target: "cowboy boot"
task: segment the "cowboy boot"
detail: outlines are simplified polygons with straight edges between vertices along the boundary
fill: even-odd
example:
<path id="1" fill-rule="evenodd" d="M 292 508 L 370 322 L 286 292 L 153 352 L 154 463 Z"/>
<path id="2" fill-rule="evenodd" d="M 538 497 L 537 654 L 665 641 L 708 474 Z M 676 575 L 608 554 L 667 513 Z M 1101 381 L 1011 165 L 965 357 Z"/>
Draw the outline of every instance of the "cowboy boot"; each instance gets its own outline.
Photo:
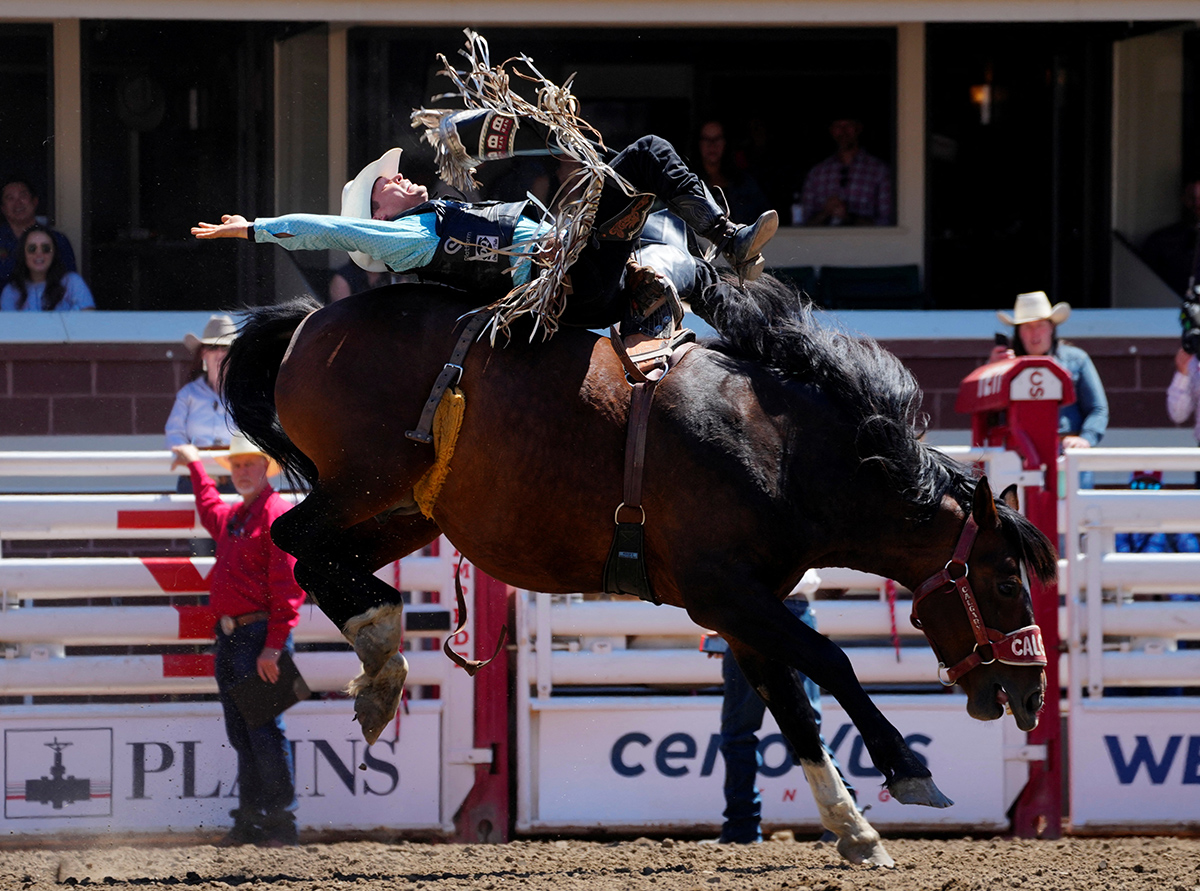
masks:
<path id="1" fill-rule="evenodd" d="M 732 222 L 705 187 L 703 194 L 682 194 L 674 197 L 668 203 L 672 210 L 679 216 L 697 233 L 710 241 L 743 280 L 753 281 L 760 276 L 766 262 L 761 255 L 762 249 L 778 229 L 778 214 L 773 210 L 766 211 L 752 224 L 745 225 Z"/>

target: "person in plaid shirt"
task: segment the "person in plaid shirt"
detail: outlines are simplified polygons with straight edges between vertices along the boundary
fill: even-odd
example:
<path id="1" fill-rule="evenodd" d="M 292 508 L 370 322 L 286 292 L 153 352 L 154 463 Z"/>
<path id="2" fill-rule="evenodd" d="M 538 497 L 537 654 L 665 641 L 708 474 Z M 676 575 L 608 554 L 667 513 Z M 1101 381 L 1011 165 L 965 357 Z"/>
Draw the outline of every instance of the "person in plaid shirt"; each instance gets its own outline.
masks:
<path id="1" fill-rule="evenodd" d="M 846 117 L 833 120 L 828 131 L 838 147 L 833 155 L 813 167 L 807 175 L 801 197 L 804 224 L 813 226 L 836 225 L 865 225 L 886 226 L 894 224 L 894 205 L 891 172 L 887 164 L 864 151 L 859 144 L 863 124 L 857 119 Z"/>

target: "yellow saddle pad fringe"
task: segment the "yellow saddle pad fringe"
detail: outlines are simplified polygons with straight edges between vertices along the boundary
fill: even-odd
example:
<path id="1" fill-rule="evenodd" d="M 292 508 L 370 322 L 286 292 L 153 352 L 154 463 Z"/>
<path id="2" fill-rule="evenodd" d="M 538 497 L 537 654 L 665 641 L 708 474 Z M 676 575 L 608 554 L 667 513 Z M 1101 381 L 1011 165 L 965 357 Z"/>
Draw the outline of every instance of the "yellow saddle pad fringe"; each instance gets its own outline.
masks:
<path id="1" fill-rule="evenodd" d="M 432 429 L 435 463 L 413 486 L 414 498 L 423 515 L 431 519 L 434 506 L 450 470 L 450 463 L 455 449 L 465 410 L 465 398 L 461 389 L 454 387 L 445 392 L 436 410 Z"/>

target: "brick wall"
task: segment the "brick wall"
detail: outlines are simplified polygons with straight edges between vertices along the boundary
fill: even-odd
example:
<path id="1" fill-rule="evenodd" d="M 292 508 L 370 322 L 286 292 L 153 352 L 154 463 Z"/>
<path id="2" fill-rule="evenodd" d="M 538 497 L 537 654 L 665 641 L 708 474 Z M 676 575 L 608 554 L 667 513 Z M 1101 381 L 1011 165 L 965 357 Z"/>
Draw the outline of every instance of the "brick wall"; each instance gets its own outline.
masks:
<path id="1" fill-rule="evenodd" d="M 161 434 L 176 392 L 188 379 L 192 359 L 180 344 L 0 344 L 0 436 Z M 1110 427 L 1149 428 L 1172 426 L 1165 412 L 1164 392 L 1171 378 L 1178 338 L 1132 339 L 1103 338 L 1071 340 L 1091 355 L 1104 383 L 1111 410 Z M 914 373 L 925 392 L 924 410 L 930 415 L 930 429 L 966 429 L 970 419 L 953 411 L 960 380 L 985 359 L 991 344 L 983 340 L 909 340 L 883 341 Z"/>
<path id="2" fill-rule="evenodd" d="M 0 344 L 0 436 L 91 435 L 162 434 L 176 391 L 188 380 L 192 358 L 181 344 Z"/>

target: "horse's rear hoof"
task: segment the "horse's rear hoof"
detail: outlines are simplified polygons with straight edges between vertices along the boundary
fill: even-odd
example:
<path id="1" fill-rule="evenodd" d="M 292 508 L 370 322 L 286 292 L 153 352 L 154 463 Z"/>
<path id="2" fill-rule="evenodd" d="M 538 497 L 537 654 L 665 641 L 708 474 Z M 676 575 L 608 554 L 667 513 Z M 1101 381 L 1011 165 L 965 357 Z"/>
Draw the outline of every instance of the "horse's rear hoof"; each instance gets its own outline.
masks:
<path id="1" fill-rule="evenodd" d="M 363 673 L 370 678 L 378 673 L 398 650 L 403 638 L 402 604 L 387 604 L 375 607 L 350 619 L 343 628 L 343 634 L 353 648 L 363 666 Z"/>
<path id="2" fill-rule="evenodd" d="M 953 805 L 953 801 L 944 795 L 936 786 L 930 777 L 897 779 L 888 785 L 889 792 L 894 799 L 904 804 L 918 804 L 938 808 L 944 808 Z"/>
<path id="3" fill-rule="evenodd" d="M 871 838 L 855 838 L 849 837 L 839 840 L 836 848 L 842 857 L 851 863 L 875 867 L 894 868 L 895 862 L 885 849 L 877 833 Z"/>
<path id="4" fill-rule="evenodd" d="M 360 675 L 352 681 L 347 691 L 355 696 L 355 719 L 360 723 L 365 740 L 372 746 L 394 717 L 398 709 L 408 669 L 407 661 L 402 654 L 397 653 L 372 677 Z"/>

